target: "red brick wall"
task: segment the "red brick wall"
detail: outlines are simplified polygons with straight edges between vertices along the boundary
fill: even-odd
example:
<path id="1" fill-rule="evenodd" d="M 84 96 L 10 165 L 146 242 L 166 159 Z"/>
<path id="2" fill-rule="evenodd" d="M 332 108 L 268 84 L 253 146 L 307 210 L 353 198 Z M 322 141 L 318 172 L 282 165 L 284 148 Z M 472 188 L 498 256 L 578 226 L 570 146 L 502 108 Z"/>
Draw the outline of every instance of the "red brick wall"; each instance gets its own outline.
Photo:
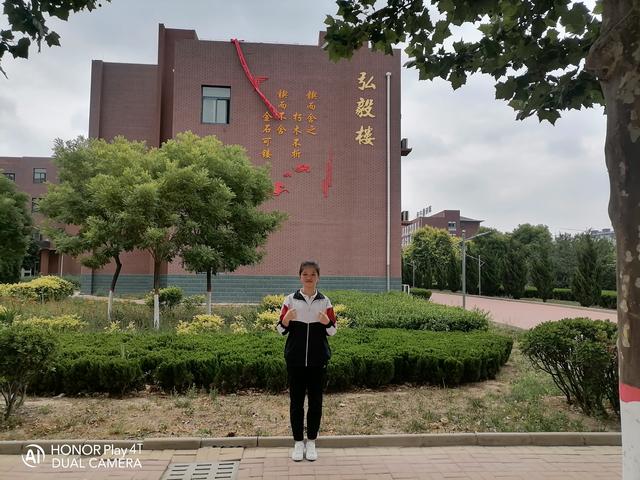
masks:
<path id="1" fill-rule="evenodd" d="M 288 90 L 287 110 L 288 119 L 281 123 L 288 130 L 282 137 L 274 131 L 281 122 L 271 121 L 272 180 L 282 182 L 289 191 L 269 202 L 267 207 L 287 212 L 290 216 L 284 227 L 270 238 L 265 259 L 258 267 L 239 269 L 238 274 L 295 275 L 301 259 L 314 258 L 320 262 L 323 275 L 385 276 L 386 266 L 386 95 L 385 72 L 391 72 L 391 276 L 400 277 L 400 56 L 398 51 L 393 57 L 361 50 L 351 61 L 329 62 L 326 52 L 315 46 L 307 46 L 241 43 L 249 67 L 254 75 L 269 77 L 260 87 L 273 104 L 278 105 L 278 90 Z M 215 135 L 224 142 L 244 145 L 255 164 L 262 164 L 263 115 L 267 109 L 246 78 L 232 43 L 190 40 L 176 42 L 174 84 L 173 133 L 190 130 L 200 135 Z M 230 125 L 201 124 L 201 90 L 203 86 L 231 86 Z M 317 135 L 300 134 L 301 156 L 299 160 L 291 158 L 294 121 L 290 118 L 294 112 L 316 115 Z M 374 99 L 374 118 L 357 118 L 355 111 L 359 97 Z M 333 183 L 327 198 L 323 198 L 322 183 L 329 153 L 333 151 Z M 361 125 L 374 127 L 374 146 L 360 145 L 354 139 Z M 359 90 L 357 79 L 362 71 L 373 77 L 376 89 Z M 311 173 L 292 173 L 293 178 L 283 178 L 284 171 L 292 171 L 298 162 L 311 166 Z M 306 93 L 311 89 L 317 92 L 316 111 L 308 111 Z M 169 273 L 182 273 L 181 267 L 176 263 L 170 267 Z M 307 122 L 303 120 L 300 124 L 304 132 Z"/>
<path id="2" fill-rule="evenodd" d="M 158 112 L 157 101 L 157 66 L 153 65 L 121 64 L 96 61 L 92 63 L 92 95 L 90 117 L 90 136 L 110 139 L 120 134 L 131 140 L 145 140 L 149 146 L 158 146 L 157 119 Z"/>

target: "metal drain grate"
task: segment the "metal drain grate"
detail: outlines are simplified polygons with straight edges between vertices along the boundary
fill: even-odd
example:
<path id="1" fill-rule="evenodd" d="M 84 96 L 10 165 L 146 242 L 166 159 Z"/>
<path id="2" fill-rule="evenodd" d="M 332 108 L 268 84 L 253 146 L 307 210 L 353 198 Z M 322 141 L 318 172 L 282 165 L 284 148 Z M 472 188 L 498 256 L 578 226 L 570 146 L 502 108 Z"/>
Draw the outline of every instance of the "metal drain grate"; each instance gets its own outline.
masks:
<path id="1" fill-rule="evenodd" d="M 183 463 L 169 464 L 168 469 L 163 476 L 161 480 L 232 480 L 236 479 L 239 465 L 239 461 L 227 461 L 225 462 L 213 462 Z"/>

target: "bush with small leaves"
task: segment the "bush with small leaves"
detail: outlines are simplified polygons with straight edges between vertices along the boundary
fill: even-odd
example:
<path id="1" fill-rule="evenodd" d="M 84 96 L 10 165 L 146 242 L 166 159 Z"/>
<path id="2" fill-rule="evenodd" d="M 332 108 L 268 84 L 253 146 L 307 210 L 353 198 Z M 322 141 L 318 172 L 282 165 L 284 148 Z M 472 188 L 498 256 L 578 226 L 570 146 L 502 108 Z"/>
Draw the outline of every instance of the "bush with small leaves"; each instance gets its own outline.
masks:
<path id="1" fill-rule="evenodd" d="M 194 316 L 190 322 L 180 321 L 176 327 L 176 333 L 181 335 L 188 334 L 196 334 L 208 332 L 219 332 L 224 327 L 224 319 L 217 315 L 208 315 L 204 314 Z"/>
<path id="2" fill-rule="evenodd" d="M 275 329 L 277 324 L 279 320 L 279 313 L 271 311 L 263 311 L 258 314 L 254 327 L 255 330 L 264 331 L 271 331 Z"/>
<path id="3" fill-rule="evenodd" d="M 263 311 L 279 312 L 281 309 L 283 304 L 286 297 L 284 294 L 277 294 L 275 295 L 268 295 L 263 297 L 260 305 L 260 310 Z"/>
<path id="4" fill-rule="evenodd" d="M 542 323 L 523 335 L 522 351 L 532 362 L 534 366 L 550 374 L 558 387 L 565 395 L 568 403 L 577 405 L 588 415 L 605 413 L 604 401 L 608 401 L 613 409 L 618 413 L 620 408 L 618 389 L 617 325 L 611 322 L 584 318 L 574 318 Z"/>
<path id="5" fill-rule="evenodd" d="M 63 315 L 48 318 L 40 317 L 19 318 L 14 320 L 14 324 L 32 326 L 41 329 L 53 331 L 82 331 L 88 326 L 87 322 L 82 321 L 77 315 L 73 314 Z"/>
<path id="6" fill-rule="evenodd" d="M 4 419 L 8 418 L 15 408 L 20 406 L 23 402 L 28 388 L 32 383 L 37 375 L 42 374 L 48 369 L 57 344 L 48 331 L 28 325 L 11 325 L 0 329 L 0 392 L 5 400 Z"/>
<path id="7" fill-rule="evenodd" d="M 161 308 L 167 308 L 171 309 L 176 306 L 180 304 L 183 298 L 183 292 L 181 288 L 176 286 L 170 286 L 170 287 L 159 289 L 159 303 Z M 152 290 L 145 298 L 145 303 L 149 308 L 153 308 L 154 304 L 154 293 Z"/>
<path id="8" fill-rule="evenodd" d="M 24 282 L 11 284 L 5 284 L 0 286 L 0 296 L 11 297 L 26 300 L 46 301 L 55 300 L 61 300 L 74 294 L 74 284 L 59 277 L 53 276 L 43 276 L 34 279 L 28 282 Z"/>

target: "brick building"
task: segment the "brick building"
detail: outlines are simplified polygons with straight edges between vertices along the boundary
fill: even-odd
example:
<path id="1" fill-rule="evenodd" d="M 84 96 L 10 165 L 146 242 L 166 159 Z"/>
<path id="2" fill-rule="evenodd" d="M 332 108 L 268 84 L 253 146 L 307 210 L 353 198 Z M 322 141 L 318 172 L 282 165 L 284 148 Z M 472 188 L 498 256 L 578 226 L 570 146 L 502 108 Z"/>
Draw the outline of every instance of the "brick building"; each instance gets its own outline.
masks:
<path id="1" fill-rule="evenodd" d="M 447 230 L 450 234 L 458 237 L 462 237 L 462 231 L 465 230 L 465 236 L 468 238 L 476 234 L 480 227 L 480 223 L 484 220 L 477 220 L 461 216 L 459 210 L 444 210 L 435 214 L 429 216 L 423 215 L 419 212 L 416 218 L 412 220 L 408 220 L 408 212 L 403 212 L 403 218 L 401 223 L 402 233 L 401 246 L 404 247 L 411 244 L 413 234 L 419 229 L 428 226 Z"/>
<path id="2" fill-rule="evenodd" d="M 89 136 L 110 139 L 119 134 L 133 140 L 145 140 L 149 146 L 156 146 L 185 130 L 201 135 L 216 135 L 223 143 L 243 145 L 254 164 L 270 163 L 275 195 L 265 208 L 285 211 L 290 216 L 281 229 L 270 237 L 262 264 L 215 277 L 213 288 L 215 301 L 252 301 L 267 293 L 286 292 L 298 286 L 297 271 L 300 260 L 315 258 L 321 265 L 321 288 L 355 288 L 372 291 L 400 288 L 400 158 L 410 150 L 401 146 L 400 125 L 400 53 L 390 56 L 362 49 L 349 61 L 331 62 L 322 47 L 323 33 L 317 46 L 199 40 L 195 31 L 159 28 L 157 65 L 110 63 L 95 59 L 92 63 Z M 120 293 L 151 290 L 153 265 L 151 257 L 141 251 L 122 255 L 123 267 L 117 288 Z M 161 282 L 165 285 L 179 285 L 191 294 L 204 292 L 204 275 L 186 272 L 178 259 L 163 267 Z M 95 272 L 82 267 L 81 278 L 84 293 L 99 293 L 107 291 L 113 266 Z"/>
<path id="3" fill-rule="evenodd" d="M 57 183 L 57 171 L 49 157 L 0 157 L 0 169 L 6 177 L 15 182 L 18 189 L 30 196 L 29 207 L 36 225 L 41 224 L 42 218 L 38 212 L 37 203 L 47 192 L 46 182 Z M 36 273 L 43 275 L 53 274 L 57 275 L 62 274 L 72 276 L 80 276 L 80 264 L 72 257 L 59 254 L 47 239 L 43 238 L 41 234 L 34 232 L 40 244 L 40 261 Z"/>

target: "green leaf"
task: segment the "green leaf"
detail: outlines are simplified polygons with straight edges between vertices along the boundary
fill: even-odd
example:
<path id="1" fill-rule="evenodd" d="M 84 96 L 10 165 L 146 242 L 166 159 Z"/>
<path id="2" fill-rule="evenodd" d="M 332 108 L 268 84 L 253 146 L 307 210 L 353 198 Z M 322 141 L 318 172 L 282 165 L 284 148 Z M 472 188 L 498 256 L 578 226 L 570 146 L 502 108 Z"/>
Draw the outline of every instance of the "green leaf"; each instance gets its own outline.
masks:
<path id="1" fill-rule="evenodd" d="M 48 46 L 60 46 L 60 42 L 59 41 L 60 37 L 57 33 L 53 31 L 46 35 L 45 40 Z"/>
<path id="2" fill-rule="evenodd" d="M 495 87 L 496 93 L 495 98 L 498 99 L 510 100 L 514 95 L 515 91 L 517 87 L 517 82 L 513 77 L 509 77 L 506 81 L 502 82 L 498 82 Z"/>
<path id="3" fill-rule="evenodd" d="M 540 122 L 546 120 L 553 125 L 554 125 L 556 120 L 560 117 L 560 113 L 556 110 L 538 110 L 537 115 L 538 117 Z"/>
<path id="4" fill-rule="evenodd" d="M 23 37 L 17 43 L 17 44 L 9 47 L 9 51 L 11 52 L 14 58 L 28 58 L 28 52 L 31 41 L 29 38 Z"/>

